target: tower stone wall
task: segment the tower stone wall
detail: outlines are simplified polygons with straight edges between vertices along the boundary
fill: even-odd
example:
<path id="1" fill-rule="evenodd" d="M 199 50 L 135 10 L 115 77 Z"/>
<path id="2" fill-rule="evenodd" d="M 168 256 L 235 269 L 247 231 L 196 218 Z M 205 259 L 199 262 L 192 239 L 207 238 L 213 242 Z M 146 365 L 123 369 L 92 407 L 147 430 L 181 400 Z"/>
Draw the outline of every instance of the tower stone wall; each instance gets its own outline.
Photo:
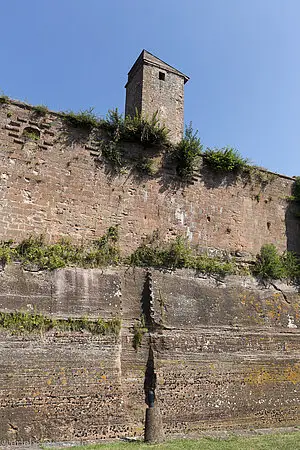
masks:
<path id="1" fill-rule="evenodd" d="M 187 76 L 165 63 L 148 52 L 144 50 L 143 51 L 133 66 L 128 75 L 128 81 L 126 85 L 126 96 L 125 115 L 134 115 L 136 110 L 145 116 L 150 117 L 157 112 L 160 123 L 166 126 L 170 131 L 169 137 L 172 142 L 176 143 L 180 141 L 183 135 L 184 123 L 184 85 L 188 79 Z"/>

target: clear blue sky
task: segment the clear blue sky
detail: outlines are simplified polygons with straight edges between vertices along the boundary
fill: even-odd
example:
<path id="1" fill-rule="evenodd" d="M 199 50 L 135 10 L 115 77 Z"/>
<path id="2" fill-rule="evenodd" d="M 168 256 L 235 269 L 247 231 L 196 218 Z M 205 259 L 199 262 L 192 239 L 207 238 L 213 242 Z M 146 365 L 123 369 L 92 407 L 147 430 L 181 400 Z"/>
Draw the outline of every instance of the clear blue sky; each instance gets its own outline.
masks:
<path id="1" fill-rule="evenodd" d="M 0 88 L 6 95 L 35 104 L 44 104 L 55 110 L 80 110 L 94 106 L 97 113 L 104 115 L 108 109 L 118 107 L 120 111 L 124 111 L 125 85 L 128 71 L 143 47 L 191 77 L 185 88 L 185 123 L 192 121 L 200 136 L 204 145 L 211 147 L 233 146 L 255 163 L 286 175 L 300 175 L 300 0 L 184 0 L 20 0 L 0 0 L 0 53 L 1 57 Z"/>

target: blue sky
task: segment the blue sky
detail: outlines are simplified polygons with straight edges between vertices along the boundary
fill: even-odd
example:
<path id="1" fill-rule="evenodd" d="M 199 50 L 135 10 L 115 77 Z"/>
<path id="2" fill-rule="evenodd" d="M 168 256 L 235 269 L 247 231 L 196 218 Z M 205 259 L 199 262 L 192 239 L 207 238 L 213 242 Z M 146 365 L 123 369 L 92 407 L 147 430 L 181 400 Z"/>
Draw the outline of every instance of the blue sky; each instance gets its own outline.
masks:
<path id="1" fill-rule="evenodd" d="M 99 115 L 105 115 L 108 109 L 117 107 L 123 112 L 127 73 L 143 47 L 191 77 L 185 88 L 185 123 L 192 121 L 206 147 L 233 146 L 252 161 L 269 169 L 289 175 L 300 175 L 300 45 L 300 0 L 184 0 L 58 0 L 0 0 L 1 25 L 0 30 L 0 51 L 1 59 L 0 88 L 6 95 L 35 104 L 44 104 L 55 110 L 81 110 L 93 106 Z"/>

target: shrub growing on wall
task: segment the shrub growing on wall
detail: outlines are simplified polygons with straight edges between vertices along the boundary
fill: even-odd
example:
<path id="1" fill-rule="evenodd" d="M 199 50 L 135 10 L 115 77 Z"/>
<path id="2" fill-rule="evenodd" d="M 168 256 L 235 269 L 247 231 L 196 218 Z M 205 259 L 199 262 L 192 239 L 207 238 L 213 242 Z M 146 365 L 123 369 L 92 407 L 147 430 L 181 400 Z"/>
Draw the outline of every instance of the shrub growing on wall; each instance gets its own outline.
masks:
<path id="1" fill-rule="evenodd" d="M 300 176 L 296 177 L 292 187 L 292 197 L 290 199 L 297 202 L 300 202 Z"/>
<path id="2" fill-rule="evenodd" d="M 277 249 L 274 244 L 266 244 L 261 247 L 261 252 L 257 255 L 257 259 L 253 269 L 253 273 L 258 276 L 264 279 L 294 279 L 299 277 L 300 272 L 299 268 L 299 264 L 296 256 L 291 252 L 286 252 L 280 255 Z"/>
<path id="3" fill-rule="evenodd" d="M 151 117 L 144 116 L 137 111 L 133 117 L 129 116 L 123 117 L 116 109 L 109 111 L 105 120 L 100 123 L 100 128 L 105 130 L 113 140 L 124 141 L 139 142 L 147 146 L 160 145 L 165 145 L 169 144 L 168 135 L 169 131 L 165 126 L 160 124 L 158 116 L 158 112 L 154 113 Z"/>
<path id="4" fill-rule="evenodd" d="M 35 237 L 31 236 L 14 247 L 11 241 L 2 243 L 0 247 L 0 261 L 3 265 L 11 261 L 19 261 L 25 266 L 34 266 L 41 270 L 63 268 L 69 266 L 74 266 L 90 268 L 118 264 L 120 257 L 120 252 L 118 246 L 118 228 L 112 225 L 102 237 L 86 245 L 76 246 L 66 239 L 62 239 L 54 244 L 46 244 L 42 236 Z"/>
<path id="5" fill-rule="evenodd" d="M 181 236 L 177 236 L 175 240 L 169 243 L 163 243 L 155 237 L 139 246 L 128 259 L 128 263 L 135 266 L 145 267 L 166 268 L 173 270 L 177 268 L 192 268 L 204 273 L 224 275 L 234 273 L 236 269 L 234 263 L 227 261 L 223 261 L 216 257 L 210 257 L 207 255 L 197 255 L 193 250 L 185 239 Z"/>
<path id="6" fill-rule="evenodd" d="M 83 128 L 89 131 L 90 131 L 94 128 L 98 127 L 100 122 L 98 116 L 93 112 L 93 108 L 88 108 L 90 109 L 79 111 L 80 112 L 76 113 L 73 111 L 69 111 L 62 113 L 63 116 L 67 122 L 71 125 L 75 127 Z"/>
<path id="7" fill-rule="evenodd" d="M 196 167 L 197 162 L 202 151 L 202 147 L 200 139 L 197 135 L 198 131 L 193 132 L 192 123 L 190 123 L 185 130 L 185 135 L 176 148 L 177 168 L 177 172 L 179 176 L 186 180 L 191 178 Z"/>
<path id="8" fill-rule="evenodd" d="M 237 150 L 229 147 L 226 147 L 221 149 L 207 149 L 203 154 L 205 161 L 213 170 L 221 172 L 230 172 L 242 170 L 248 165 L 248 160 L 243 158 Z"/>

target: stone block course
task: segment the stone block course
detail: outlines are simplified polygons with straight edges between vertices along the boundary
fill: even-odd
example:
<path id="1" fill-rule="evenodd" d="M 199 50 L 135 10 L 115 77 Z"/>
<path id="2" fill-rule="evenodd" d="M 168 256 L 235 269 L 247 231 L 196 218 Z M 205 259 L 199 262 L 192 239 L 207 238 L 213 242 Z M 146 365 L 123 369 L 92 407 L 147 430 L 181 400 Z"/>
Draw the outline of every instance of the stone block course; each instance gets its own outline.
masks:
<path id="1" fill-rule="evenodd" d="M 146 404 L 144 384 L 151 347 L 157 380 L 156 395 L 167 435 L 204 430 L 291 425 L 299 423 L 300 414 L 298 389 L 300 380 L 299 295 L 295 287 L 277 283 L 263 286 L 251 277 L 209 277 L 186 270 L 172 272 L 152 270 L 147 276 L 146 270 L 120 267 L 88 270 L 71 268 L 47 272 L 24 271 L 17 263 L 0 270 L 0 312 L 35 311 L 56 318 L 122 318 L 121 335 L 96 336 L 84 331 L 75 333 L 54 331 L 38 334 L 11 334 L 8 330 L 0 329 L 0 440 L 79 440 L 142 435 Z M 47 242 L 55 242 L 64 235 L 79 243 L 100 237 L 111 225 L 119 225 L 121 250 L 123 255 L 129 254 L 139 246 L 143 238 L 157 230 L 162 238 L 168 241 L 180 234 L 188 238 L 192 244 L 213 254 L 235 252 L 241 259 L 250 260 L 264 244 L 274 243 L 280 251 L 291 250 L 299 252 L 299 222 L 286 198 L 290 195 L 294 180 L 281 175 L 265 181 L 228 175 L 221 177 L 203 167 L 191 185 L 182 184 L 176 174 L 176 166 L 170 161 L 156 176 L 141 178 L 134 170 L 112 176 L 108 164 L 95 153 L 91 155 L 92 139 L 67 126 L 59 116 L 53 113 L 34 121 L 31 108 L 13 101 L 0 107 L 0 239 L 19 241 L 31 235 L 43 234 Z M 146 294 L 152 298 L 147 319 L 149 327 L 136 351 L 133 346 L 133 325 L 141 322 Z M 37 140 L 24 139 L 23 130 L 29 125 L 38 127 L 42 136 Z M 137 159 L 145 149 L 136 144 L 124 143 L 125 151 Z M 18 137 L 9 136 L 12 126 Z M 151 274 L 151 289 L 145 283 Z"/>
<path id="2" fill-rule="evenodd" d="M 139 321 L 143 310 L 142 300 L 147 276 L 144 269 L 127 270 L 121 269 L 92 270 L 62 269 L 52 272 L 26 272 L 18 266 L 8 266 L 0 274 L 0 311 L 24 310 L 41 312 L 52 317 L 95 317 L 105 312 L 107 319 L 117 316 L 123 318 L 120 336 L 109 335 L 99 336 L 85 332 L 72 332 L 52 331 L 40 334 L 11 334 L 8 330 L 0 329 L 0 416 L 0 441 L 37 439 L 64 440 L 88 440 L 115 437 L 143 435 L 143 422 L 146 407 L 144 385 L 150 345 L 153 351 L 154 369 L 157 376 L 156 400 L 161 412 L 165 432 L 169 435 L 196 433 L 208 429 L 259 428 L 298 425 L 300 416 L 298 388 L 300 381 L 299 295 L 294 287 L 281 284 L 282 295 L 274 287 L 264 288 L 251 278 L 227 277 L 223 284 L 212 278 L 200 278 L 188 270 L 178 270 L 172 274 L 155 270 L 151 271 L 153 307 L 151 314 L 154 322 L 149 333 L 144 334 L 141 345 L 136 351 L 133 347 L 133 324 Z"/>
<path id="3" fill-rule="evenodd" d="M 96 156 L 91 156 L 86 147 L 87 141 L 72 142 L 72 136 L 79 132 L 66 127 L 61 118 L 51 114 L 37 122 L 42 134 L 46 133 L 41 125 L 51 123 L 52 141 L 47 151 L 40 147 L 41 140 L 16 143 L 5 128 L 7 123 L 15 122 L 22 112 L 20 131 L 29 124 L 32 111 L 17 104 L 0 107 L 0 141 L 2 146 L 0 180 L 0 217 L 5 219 L 0 230 L 0 240 L 21 240 L 31 234 L 43 234 L 47 241 L 54 242 L 62 236 L 68 236 L 73 240 L 79 242 L 101 236 L 110 225 L 120 224 L 120 246 L 124 253 L 130 253 L 140 244 L 143 237 L 159 229 L 161 237 L 168 239 L 177 234 L 188 237 L 192 244 L 204 248 L 216 248 L 228 251 L 240 251 L 256 254 L 264 243 L 273 243 L 282 251 L 287 249 L 299 252 L 299 224 L 285 198 L 290 195 L 293 180 L 286 177 L 277 176 L 269 182 L 236 178 L 231 175 L 224 177 L 203 169 L 198 180 L 191 185 L 180 184 L 174 163 L 154 177 L 138 178 L 134 172 L 112 176 L 107 175 L 108 166 Z M 138 157 L 144 149 L 135 144 L 127 143 L 124 148 Z M 7 119 L 7 111 L 12 112 L 12 119 Z M 259 192 L 260 202 L 255 198 Z"/>

